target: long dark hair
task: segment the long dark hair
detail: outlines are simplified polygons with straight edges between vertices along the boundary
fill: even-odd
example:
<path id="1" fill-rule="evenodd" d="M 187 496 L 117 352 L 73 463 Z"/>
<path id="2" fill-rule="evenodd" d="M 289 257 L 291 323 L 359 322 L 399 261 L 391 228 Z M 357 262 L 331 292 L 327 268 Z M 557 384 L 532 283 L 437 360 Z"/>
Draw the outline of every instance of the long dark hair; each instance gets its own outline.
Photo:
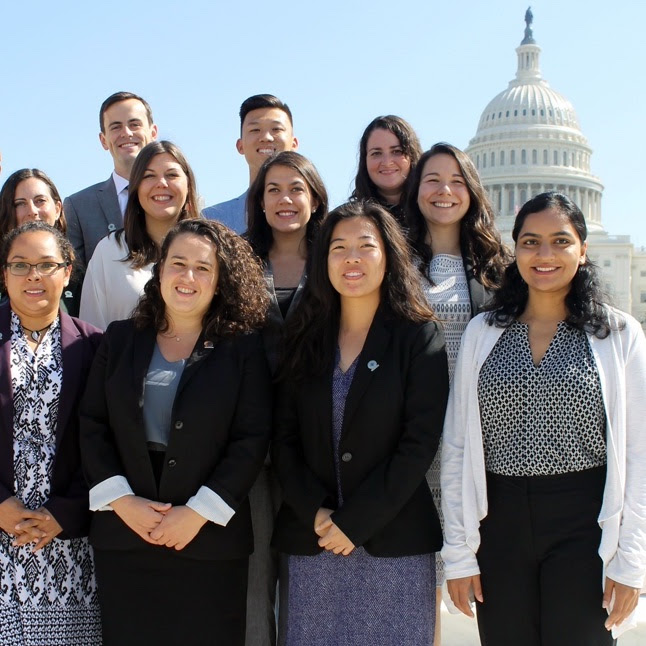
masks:
<path id="1" fill-rule="evenodd" d="M 609 320 L 605 297 L 602 292 L 596 267 L 586 255 L 584 264 L 579 264 L 565 302 L 568 314 L 565 320 L 570 326 L 601 338 L 607 337 L 613 328 Z M 489 306 L 488 323 L 500 327 L 507 327 L 523 313 L 527 305 L 528 297 L 528 286 L 522 278 L 515 260 L 506 268 L 500 289 L 496 291 Z M 516 216 L 512 233 L 513 241 L 517 243 L 519 234 L 528 216 L 550 209 L 554 209 L 566 217 L 574 229 L 581 243 L 587 240 L 587 228 L 583 214 L 577 205 L 566 195 L 551 191 L 540 194 L 525 203 Z M 619 329 L 623 328 L 625 322 L 620 322 Z"/>
<path id="2" fill-rule="evenodd" d="M 195 235 L 205 239 L 214 247 L 218 265 L 217 293 L 213 298 L 203 320 L 203 333 L 205 338 L 215 341 L 218 336 L 228 336 L 257 329 L 264 323 L 269 301 L 261 265 L 248 243 L 224 225 L 216 221 L 201 219 L 189 219 L 177 223 L 164 238 L 159 259 L 153 267 L 151 278 L 145 286 L 144 291 L 132 315 L 137 329 L 152 327 L 161 332 L 167 331 L 168 323 L 165 313 L 165 306 L 160 287 L 160 270 L 166 259 L 172 242 L 180 235 Z"/>
<path id="3" fill-rule="evenodd" d="M 379 232 L 383 242 L 386 260 L 386 272 L 381 287 L 380 308 L 387 316 L 418 323 L 436 319 L 424 295 L 419 274 L 412 263 L 410 250 L 400 227 L 395 219 L 386 209 L 372 201 L 360 202 L 350 202 L 333 210 L 323 222 L 313 246 L 311 257 L 311 268 L 301 301 L 293 315 L 286 324 L 286 341 L 280 377 L 292 379 L 324 373 L 333 363 L 341 311 L 340 296 L 331 284 L 328 274 L 328 257 L 330 241 L 335 227 L 339 222 L 353 218 L 363 217 L 371 221 Z"/>
<path id="4" fill-rule="evenodd" d="M 248 192 L 246 204 L 248 227 L 245 236 L 258 256 L 262 258 L 266 258 L 273 243 L 273 232 L 266 219 L 262 206 L 267 174 L 273 166 L 285 166 L 297 172 L 303 179 L 309 188 L 312 198 L 316 200 L 318 204 L 317 208 L 312 213 L 305 232 L 306 250 L 309 255 L 315 232 L 320 222 L 326 217 L 328 210 L 328 197 L 326 189 L 320 176 L 314 165 L 302 155 L 293 151 L 282 151 L 264 162 Z"/>
<path id="5" fill-rule="evenodd" d="M 178 221 L 189 219 L 196 219 L 201 217 L 198 206 L 198 199 L 195 176 L 184 155 L 176 145 L 169 141 L 162 140 L 149 143 L 141 150 L 134 163 L 131 174 L 128 190 L 128 201 L 124 217 L 124 229 L 116 232 L 117 243 L 121 243 L 121 237 L 124 236 L 128 251 L 125 262 L 130 262 L 134 268 L 139 269 L 159 258 L 159 249 L 146 230 L 145 214 L 138 197 L 138 190 L 151 161 L 155 156 L 166 153 L 170 154 L 180 166 L 186 175 L 188 186 L 187 200 L 178 217 Z"/>
<path id="6" fill-rule="evenodd" d="M 47 186 L 54 201 L 59 203 L 61 208 L 61 213 L 54 226 L 65 235 L 67 231 L 67 224 L 63 209 L 63 203 L 59 193 L 54 183 L 43 171 L 36 168 L 24 168 L 15 172 L 7 178 L 0 192 L 0 236 L 4 236 L 17 226 L 14 204 L 16 189 L 21 182 L 27 179 L 34 178 L 43 181 Z"/>
<path id="7" fill-rule="evenodd" d="M 402 187 L 402 191 L 398 207 L 403 211 L 412 173 L 422 153 L 422 149 L 418 137 L 411 125 L 401 117 L 393 115 L 376 117 L 365 129 L 359 143 L 359 160 L 357 174 L 355 180 L 355 187 L 350 197 L 351 200 L 365 200 L 372 199 L 385 206 L 383 198 L 374 182 L 370 179 L 367 168 L 367 143 L 372 132 L 377 129 L 387 130 L 396 136 L 404 154 L 410 162 L 411 170 Z"/>
<path id="8" fill-rule="evenodd" d="M 475 277 L 485 287 L 490 289 L 499 286 L 505 267 L 511 258 L 494 223 L 494 213 L 475 166 L 467 154 L 449 143 L 438 142 L 422 155 L 413 173 L 407 197 L 407 218 L 409 241 L 422 263 L 422 271 L 426 275 L 433 255 L 431 247 L 427 242 L 428 228 L 424 217 L 418 205 L 418 196 L 423 170 L 428 160 L 439 154 L 445 154 L 454 158 L 464 179 L 470 198 L 470 206 L 460 223 L 460 243 L 462 254 L 472 264 Z"/>

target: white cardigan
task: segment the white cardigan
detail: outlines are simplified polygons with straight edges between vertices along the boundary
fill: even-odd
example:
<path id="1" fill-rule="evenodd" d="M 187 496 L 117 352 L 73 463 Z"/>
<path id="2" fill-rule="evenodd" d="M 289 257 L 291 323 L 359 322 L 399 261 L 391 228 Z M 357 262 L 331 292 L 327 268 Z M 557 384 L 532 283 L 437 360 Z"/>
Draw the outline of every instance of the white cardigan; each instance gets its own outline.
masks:
<path id="1" fill-rule="evenodd" d="M 598 521 L 603 531 L 599 551 L 605 567 L 605 575 L 623 584 L 641 589 L 646 575 L 646 341 L 640 324 L 630 316 L 609 307 L 612 322 L 620 315 L 626 322 L 624 330 L 611 332 L 607 338 L 588 337 L 600 378 L 607 423 L 607 475 L 602 505 Z M 463 335 L 443 431 L 441 479 L 445 540 L 441 555 L 444 560 L 447 580 L 480 574 L 476 556 L 480 543 L 479 524 L 487 514 L 485 463 L 477 388 L 481 368 L 504 329 L 489 325 L 485 319 L 486 314 L 480 314 L 470 322 Z"/>
<path id="2" fill-rule="evenodd" d="M 143 292 L 143 288 L 152 275 L 152 263 L 140 269 L 133 268 L 130 262 L 122 262 L 129 252 L 123 236 L 118 244 L 115 234 L 111 233 L 100 241 L 97 245 L 87 268 L 82 288 L 79 318 L 103 330 L 113 321 L 129 318 Z"/>

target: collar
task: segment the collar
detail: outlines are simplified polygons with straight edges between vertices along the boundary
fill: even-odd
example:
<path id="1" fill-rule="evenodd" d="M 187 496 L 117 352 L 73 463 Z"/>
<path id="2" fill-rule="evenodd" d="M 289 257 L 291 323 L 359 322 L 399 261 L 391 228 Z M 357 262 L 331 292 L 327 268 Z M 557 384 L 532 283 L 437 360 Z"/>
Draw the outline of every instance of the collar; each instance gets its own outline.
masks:
<path id="1" fill-rule="evenodd" d="M 115 185 L 117 195 L 119 195 L 123 189 L 129 187 L 129 179 L 123 178 L 122 176 L 118 175 L 116 171 L 112 171 L 112 178 Z"/>

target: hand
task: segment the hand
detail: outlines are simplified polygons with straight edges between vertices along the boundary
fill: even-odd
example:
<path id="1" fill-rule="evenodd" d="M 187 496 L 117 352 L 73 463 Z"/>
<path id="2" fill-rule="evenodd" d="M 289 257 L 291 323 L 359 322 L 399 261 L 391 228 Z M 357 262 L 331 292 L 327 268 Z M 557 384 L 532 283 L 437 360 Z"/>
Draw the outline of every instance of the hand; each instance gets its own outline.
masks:
<path id="1" fill-rule="evenodd" d="M 610 631 L 614 626 L 619 626 L 631 613 L 636 607 L 639 600 L 640 593 L 640 589 L 627 586 L 606 577 L 602 606 L 607 609 L 609 609 L 614 590 L 614 601 L 613 606 L 605 623 L 606 629 Z"/>
<path id="2" fill-rule="evenodd" d="M 117 515 L 122 519 L 124 523 L 144 540 L 149 543 L 157 544 L 155 540 L 151 539 L 150 534 L 159 524 L 163 520 L 164 516 L 173 506 L 169 503 L 162 503 L 150 500 L 142 497 L 131 495 L 126 495 L 116 500 L 111 502 L 111 506 Z"/>
<path id="3" fill-rule="evenodd" d="M 328 528 L 324 535 L 319 539 L 318 544 L 322 547 L 329 551 L 331 551 L 335 554 L 341 554 L 345 556 L 349 555 L 355 548 L 355 546 L 352 542 L 338 526 L 329 519 L 324 524 Z"/>
<path id="4" fill-rule="evenodd" d="M 177 506 L 169 510 L 164 516 L 162 520 L 150 534 L 150 538 L 157 544 L 181 550 L 193 540 L 201 528 L 208 520 L 187 506 Z"/>
<path id="5" fill-rule="evenodd" d="M 315 517 L 314 524 L 314 530 L 316 534 L 320 537 L 324 536 L 326 532 L 333 523 L 330 519 L 330 516 L 333 512 L 333 510 L 326 508 L 321 507 L 317 512 Z"/>
<path id="6" fill-rule="evenodd" d="M 447 582 L 449 594 L 454 604 L 461 612 L 470 617 L 474 617 L 469 600 L 471 591 L 476 600 L 483 603 L 483 598 L 480 577 L 479 573 L 476 575 L 449 580 Z"/>
<path id="7" fill-rule="evenodd" d="M 16 536 L 23 532 L 16 527 L 26 519 L 37 519 L 43 521 L 47 519 L 48 514 L 38 510 L 28 510 L 19 499 L 13 496 L 4 500 L 0 505 L 0 528 L 8 534 Z"/>
<path id="8" fill-rule="evenodd" d="M 40 507 L 39 509 L 25 514 L 24 520 L 17 524 L 16 529 L 19 533 L 13 544 L 15 546 L 23 545 L 31 542 L 35 542 L 33 552 L 38 551 L 61 533 L 63 529 L 57 521 L 48 511 L 45 507 Z"/>

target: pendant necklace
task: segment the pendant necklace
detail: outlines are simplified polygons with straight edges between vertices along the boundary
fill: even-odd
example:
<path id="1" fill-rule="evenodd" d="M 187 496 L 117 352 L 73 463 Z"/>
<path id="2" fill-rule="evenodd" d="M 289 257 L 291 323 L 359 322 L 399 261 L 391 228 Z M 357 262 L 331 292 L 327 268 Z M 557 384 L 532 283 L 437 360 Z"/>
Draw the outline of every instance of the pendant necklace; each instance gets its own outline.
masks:
<path id="1" fill-rule="evenodd" d="M 37 343 L 40 343 L 43 333 L 47 331 L 51 327 L 52 323 L 43 328 L 39 330 L 32 330 L 28 328 L 21 324 L 21 326 L 24 332 L 28 332 L 32 340 Z"/>

